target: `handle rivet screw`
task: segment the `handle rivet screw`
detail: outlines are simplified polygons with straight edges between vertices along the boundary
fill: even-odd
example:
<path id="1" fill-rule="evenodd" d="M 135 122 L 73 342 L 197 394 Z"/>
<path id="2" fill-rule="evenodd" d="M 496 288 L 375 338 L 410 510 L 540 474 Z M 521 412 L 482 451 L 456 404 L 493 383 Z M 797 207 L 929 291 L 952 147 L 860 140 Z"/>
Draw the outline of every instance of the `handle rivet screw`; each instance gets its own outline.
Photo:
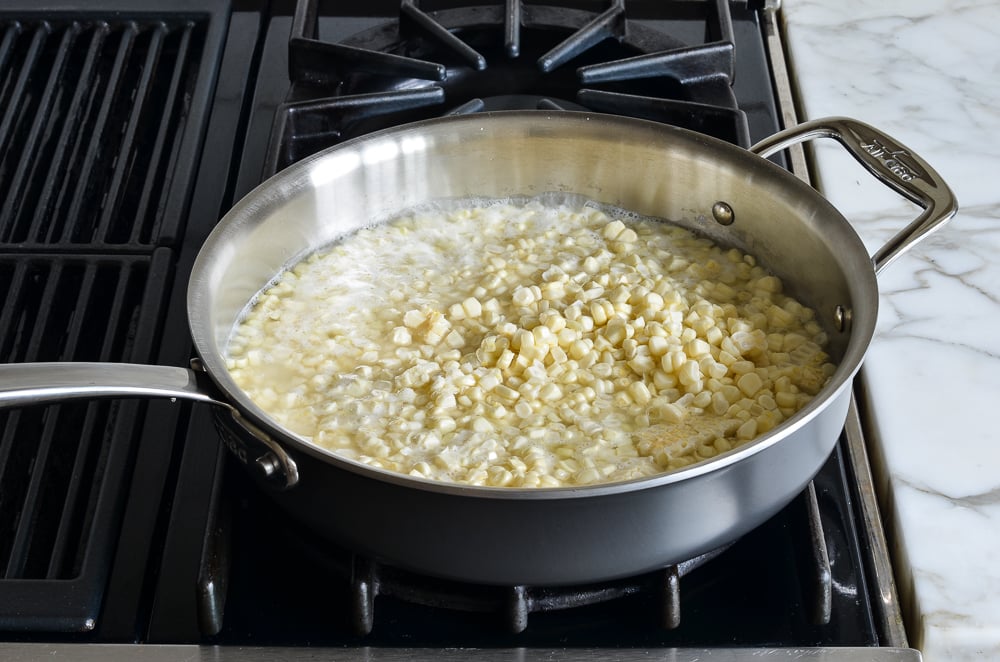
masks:
<path id="1" fill-rule="evenodd" d="M 850 324 L 852 315 L 850 310 L 840 305 L 837 305 L 834 311 L 834 322 L 836 330 L 842 332 L 847 330 Z"/>
<path id="2" fill-rule="evenodd" d="M 714 204 L 712 208 L 712 213 L 715 220 L 720 224 L 724 226 L 732 225 L 735 217 L 732 207 L 726 202 L 719 201 Z"/>

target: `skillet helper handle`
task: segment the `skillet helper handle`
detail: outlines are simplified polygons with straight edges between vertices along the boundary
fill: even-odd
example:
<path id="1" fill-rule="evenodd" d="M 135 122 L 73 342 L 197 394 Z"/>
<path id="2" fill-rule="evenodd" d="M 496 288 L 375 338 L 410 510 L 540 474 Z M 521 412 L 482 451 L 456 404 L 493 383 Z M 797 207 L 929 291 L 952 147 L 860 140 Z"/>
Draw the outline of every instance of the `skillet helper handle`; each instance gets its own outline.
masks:
<path id="1" fill-rule="evenodd" d="M 228 410 L 235 422 L 249 434 L 247 438 L 254 447 L 248 447 L 245 442 L 236 442 L 229 438 L 224 439 L 232 452 L 244 463 L 254 462 L 254 466 L 268 484 L 284 490 L 298 483 L 298 474 L 295 462 L 268 434 L 244 418 L 239 411 L 220 395 L 208 376 L 200 370 L 177 367 L 122 363 L 67 362 L 46 363 L 0 364 L 0 410 L 11 408 L 104 398 L 163 398 L 188 400 L 210 404 Z"/>
<path id="2" fill-rule="evenodd" d="M 957 198 L 937 172 L 911 150 L 877 129 L 859 121 L 848 118 L 832 117 L 806 122 L 768 137 L 749 149 L 764 158 L 795 144 L 817 138 L 834 138 L 863 166 L 881 182 L 901 195 L 923 208 L 923 212 L 877 251 L 872 259 L 876 275 L 902 254 L 954 216 L 958 209 Z"/>

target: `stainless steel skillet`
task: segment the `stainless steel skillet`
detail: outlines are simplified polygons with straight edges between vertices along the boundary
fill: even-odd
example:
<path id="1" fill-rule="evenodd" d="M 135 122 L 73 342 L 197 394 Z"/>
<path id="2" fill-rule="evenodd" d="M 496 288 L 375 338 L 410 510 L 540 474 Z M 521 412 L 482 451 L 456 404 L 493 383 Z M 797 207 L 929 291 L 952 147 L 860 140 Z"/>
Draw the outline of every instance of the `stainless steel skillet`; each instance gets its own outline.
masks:
<path id="1" fill-rule="evenodd" d="M 411 124 L 350 141 L 290 167 L 251 192 L 222 219 L 201 250 L 193 268 L 188 293 L 188 316 L 197 357 L 194 368 L 100 364 L 29 364 L 0 366 L 0 407 L 92 397 L 165 397 L 194 399 L 219 405 L 222 438 L 290 514 L 324 535 L 384 561 L 431 575 L 490 584 L 573 584 L 630 575 L 689 558 L 729 542 L 763 522 L 800 492 L 830 454 L 845 420 L 851 385 L 874 333 L 878 299 L 876 274 L 898 255 L 953 215 L 958 207 L 950 190 L 924 161 L 883 133 L 853 120 L 831 119 L 801 125 L 747 151 L 692 132 L 644 121 L 595 114 L 535 111 L 458 116 Z M 333 455 L 277 425 L 238 388 L 225 370 L 224 343 L 246 303 L 287 263 L 362 226 L 426 202 L 450 198 L 532 196 L 549 192 L 571 192 L 600 202 L 667 219 L 755 255 L 818 313 L 830 336 L 837 372 L 815 399 L 794 417 L 747 445 L 683 470 L 635 481 L 575 488 L 534 489 L 486 488 L 439 483 L 377 470 Z M 850 224 L 821 195 L 763 157 L 789 143 L 819 136 L 835 137 L 881 180 L 926 210 L 871 259 Z"/>

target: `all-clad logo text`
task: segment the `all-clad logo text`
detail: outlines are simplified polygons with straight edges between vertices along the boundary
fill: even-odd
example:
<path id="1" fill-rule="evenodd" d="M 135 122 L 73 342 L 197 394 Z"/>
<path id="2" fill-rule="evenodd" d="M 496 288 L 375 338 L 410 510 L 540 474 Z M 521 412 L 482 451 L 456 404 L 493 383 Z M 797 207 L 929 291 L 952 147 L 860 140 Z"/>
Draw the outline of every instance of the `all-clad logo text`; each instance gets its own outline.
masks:
<path id="1" fill-rule="evenodd" d="M 891 172 L 903 181 L 907 182 L 920 178 L 920 174 L 918 170 L 913 167 L 908 165 L 901 160 L 900 155 L 907 155 L 907 151 L 901 149 L 893 151 L 881 143 L 877 140 L 872 139 L 870 143 L 860 143 L 861 148 L 871 155 L 876 158 Z"/>
<path id="2" fill-rule="evenodd" d="M 226 431 L 221 436 L 222 440 L 225 444 L 230 452 L 234 454 L 238 458 L 241 463 L 246 464 L 248 463 L 247 449 L 241 442 L 234 438 L 232 434 Z"/>

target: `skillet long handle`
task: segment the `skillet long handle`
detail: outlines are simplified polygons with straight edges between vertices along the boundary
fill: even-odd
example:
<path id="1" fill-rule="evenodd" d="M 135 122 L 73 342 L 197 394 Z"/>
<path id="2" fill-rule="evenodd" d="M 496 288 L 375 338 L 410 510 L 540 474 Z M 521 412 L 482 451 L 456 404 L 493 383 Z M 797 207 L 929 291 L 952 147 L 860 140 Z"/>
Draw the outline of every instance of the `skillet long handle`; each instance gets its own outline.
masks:
<path id="1" fill-rule="evenodd" d="M 127 398 L 164 398 L 193 400 L 223 406 L 232 410 L 231 405 L 219 399 L 197 371 L 178 367 L 121 363 L 70 362 L 0 364 L 0 409 L 41 404 L 54 404 L 71 400 L 118 397 Z"/>
<path id="2" fill-rule="evenodd" d="M 848 118 L 832 117 L 806 122 L 768 137 L 750 148 L 755 153 L 765 158 L 794 144 L 817 138 L 834 138 L 862 165 L 881 182 L 901 195 L 923 208 L 923 212 L 879 249 L 872 258 L 876 275 L 903 253 L 953 217 L 959 208 L 954 193 L 935 170 L 911 150 L 877 129 L 859 121 Z"/>

